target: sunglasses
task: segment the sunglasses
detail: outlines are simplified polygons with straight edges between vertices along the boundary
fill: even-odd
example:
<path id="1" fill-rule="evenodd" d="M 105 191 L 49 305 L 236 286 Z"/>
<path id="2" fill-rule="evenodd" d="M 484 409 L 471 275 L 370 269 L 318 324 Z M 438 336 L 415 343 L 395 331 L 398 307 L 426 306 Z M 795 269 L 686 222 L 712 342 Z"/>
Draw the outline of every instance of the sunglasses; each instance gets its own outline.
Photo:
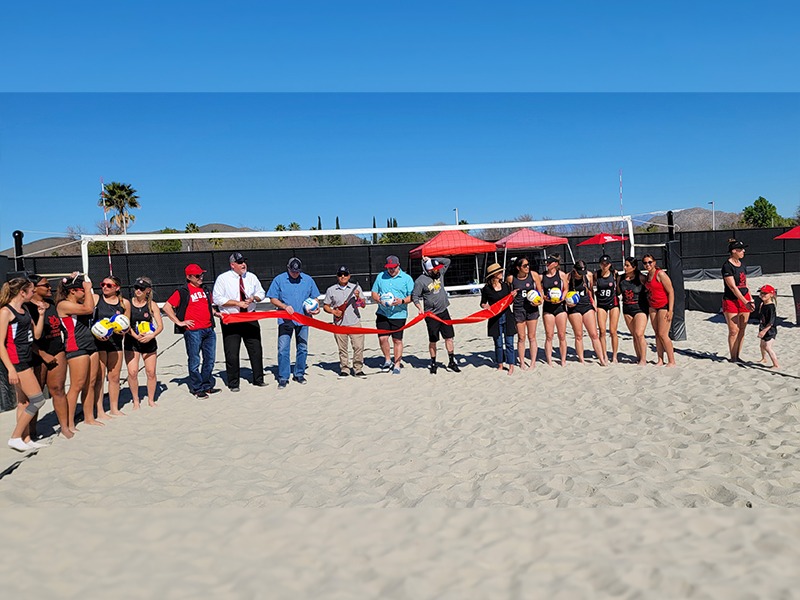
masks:
<path id="1" fill-rule="evenodd" d="M 348 273 L 341 273 L 337 274 L 337 277 L 348 277 L 351 275 Z"/>
<path id="2" fill-rule="evenodd" d="M 642 261 L 644 265 L 647 265 L 654 264 L 654 261 Z"/>
<path id="3" fill-rule="evenodd" d="M 101 287 L 106 288 L 112 288 L 116 286 L 116 284 L 114 283 L 109 283 L 103 282 L 101 285 Z"/>
<path id="4" fill-rule="evenodd" d="M 45 284 L 38 284 L 34 287 L 42 287 L 50 289 L 52 287 L 51 284 L 47 283 L 43 283 Z"/>
<path id="5" fill-rule="evenodd" d="M 521 264 L 520 267 L 523 268 L 529 268 L 529 264 L 527 263 L 523 264 Z"/>
<path id="6" fill-rule="evenodd" d="M 202 278 L 205 276 L 202 274 L 192 274 L 187 276 L 190 277 Z"/>
<path id="7" fill-rule="evenodd" d="M 234 261 L 236 265 L 237 264 L 246 264 L 247 261 L 245 260 L 241 260 L 239 261 Z"/>
<path id="8" fill-rule="evenodd" d="M 134 290 L 139 291 L 143 291 L 149 288 L 139 285 L 134 285 L 133 288 Z"/>

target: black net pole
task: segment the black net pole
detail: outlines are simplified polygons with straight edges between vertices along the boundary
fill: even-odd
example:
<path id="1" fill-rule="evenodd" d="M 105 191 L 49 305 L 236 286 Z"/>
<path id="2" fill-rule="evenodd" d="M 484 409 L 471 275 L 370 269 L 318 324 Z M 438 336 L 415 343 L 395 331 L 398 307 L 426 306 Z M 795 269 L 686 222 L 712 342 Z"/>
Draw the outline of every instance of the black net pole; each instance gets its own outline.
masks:
<path id="1" fill-rule="evenodd" d="M 682 263 L 678 241 L 670 241 L 665 244 L 665 265 L 673 287 L 674 299 L 673 315 L 670 330 L 670 338 L 674 341 L 686 341 L 687 335 L 685 320 L 686 300 L 686 294 L 684 284 Z"/>

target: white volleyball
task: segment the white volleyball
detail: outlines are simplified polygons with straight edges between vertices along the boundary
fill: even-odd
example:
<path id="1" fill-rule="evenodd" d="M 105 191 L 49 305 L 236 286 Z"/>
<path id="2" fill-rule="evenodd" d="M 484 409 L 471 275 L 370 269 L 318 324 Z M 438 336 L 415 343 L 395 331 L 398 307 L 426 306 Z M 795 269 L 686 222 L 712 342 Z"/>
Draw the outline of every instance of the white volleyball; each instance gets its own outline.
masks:
<path id="1" fill-rule="evenodd" d="M 395 295 L 391 292 L 385 292 L 380 295 L 380 303 L 385 306 L 391 306 L 395 300 Z"/>
<path id="2" fill-rule="evenodd" d="M 319 303 L 317 299 L 312 297 L 313 298 L 307 298 L 303 303 L 303 307 L 306 313 L 309 314 L 315 313 L 319 308 Z"/>

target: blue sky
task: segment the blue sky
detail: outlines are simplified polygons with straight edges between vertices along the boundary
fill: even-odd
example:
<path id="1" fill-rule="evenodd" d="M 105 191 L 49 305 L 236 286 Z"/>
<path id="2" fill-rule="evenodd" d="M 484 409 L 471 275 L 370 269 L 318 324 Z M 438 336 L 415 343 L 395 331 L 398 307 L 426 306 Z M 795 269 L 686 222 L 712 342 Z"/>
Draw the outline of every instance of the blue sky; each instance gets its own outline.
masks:
<path id="1" fill-rule="evenodd" d="M 718 210 L 737 211 L 763 194 L 788 216 L 800 205 L 800 84 L 796 2 L 667 2 L 476 2 L 468 0 L 389 3 L 370 0 L 195 2 L 39 2 L 3 3 L 0 19 L 0 248 L 11 246 L 11 230 L 62 232 L 68 225 L 93 230 L 102 213 L 96 206 L 100 177 L 132 184 L 140 192 L 142 205 L 133 232 L 219 221 L 268 229 L 295 220 L 308 229 L 320 215 L 325 226 L 368 226 L 394 216 L 402 226 L 451 221 L 454 207 L 470 223 L 513 218 L 523 213 L 554 218 L 618 213 L 618 170 L 624 170 L 625 212 L 633 214 L 716 203 Z"/>
<path id="2" fill-rule="evenodd" d="M 96 206 L 100 177 L 132 184 L 140 193 L 141 205 L 133 232 L 218 222 L 269 229 L 294 221 L 309 229 L 321 215 L 324 226 L 361 227 L 395 217 L 401 226 L 453 221 L 453 207 L 471 223 L 510 219 L 524 213 L 553 218 L 619 214 L 618 170 L 623 168 L 625 212 L 631 214 L 704 205 L 714 199 L 717 210 L 738 211 L 762 194 L 775 204 L 782 214 L 792 215 L 800 202 L 800 107 L 795 94 L 385 94 L 0 94 L 0 182 L 3 201 L 2 247 L 11 246 L 11 230 L 60 232 L 72 224 L 92 231 L 103 212 Z"/>

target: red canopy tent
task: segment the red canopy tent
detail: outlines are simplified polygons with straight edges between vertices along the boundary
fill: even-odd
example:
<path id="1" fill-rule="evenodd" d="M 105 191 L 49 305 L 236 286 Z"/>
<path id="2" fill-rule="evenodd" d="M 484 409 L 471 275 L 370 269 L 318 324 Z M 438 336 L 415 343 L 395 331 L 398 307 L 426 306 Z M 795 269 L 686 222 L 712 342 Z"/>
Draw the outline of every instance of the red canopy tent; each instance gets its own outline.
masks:
<path id="1" fill-rule="evenodd" d="M 578 246 L 591 245 L 605 245 L 606 243 L 621 242 L 628 240 L 628 236 L 622 236 L 606 233 L 600 233 L 578 244 Z"/>
<path id="2" fill-rule="evenodd" d="M 496 252 L 497 248 L 495 244 L 469 235 L 459 230 L 441 232 L 425 243 L 409 251 L 410 258 L 420 258 L 424 256 L 444 256 L 475 255 L 476 277 L 476 282 L 480 280 L 480 273 L 477 255 L 489 252 Z"/>
<path id="3" fill-rule="evenodd" d="M 566 244 L 571 256 L 572 252 L 567 238 L 540 233 L 531 229 L 525 228 L 511 234 L 502 238 L 496 242 L 497 248 L 505 248 L 504 264 L 508 261 L 506 260 L 508 249 L 544 248 L 549 246 Z"/>
<path id="4" fill-rule="evenodd" d="M 775 240 L 782 239 L 800 239 L 800 226 L 797 226 L 792 229 L 779 235 L 774 238 Z"/>
<path id="5" fill-rule="evenodd" d="M 450 256 L 479 254 L 489 252 L 495 252 L 497 248 L 495 244 L 469 235 L 461 231 L 455 230 L 442 232 L 423 244 L 409 251 L 410 258 L 420 258 L 424 256 Z"/>

